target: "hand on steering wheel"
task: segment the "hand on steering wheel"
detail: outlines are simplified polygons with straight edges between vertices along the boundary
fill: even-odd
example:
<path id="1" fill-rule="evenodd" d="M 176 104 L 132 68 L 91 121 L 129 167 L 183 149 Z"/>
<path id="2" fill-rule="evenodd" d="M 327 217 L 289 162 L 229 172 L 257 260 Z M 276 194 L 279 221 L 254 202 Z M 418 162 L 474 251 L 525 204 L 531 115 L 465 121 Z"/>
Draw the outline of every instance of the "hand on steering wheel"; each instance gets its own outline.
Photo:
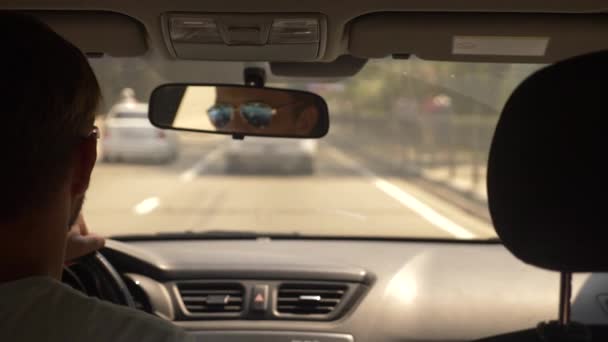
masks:
<path id="1" fill-rule="evenodd" d="M 74 225 L 70 229 L 67 235 L 67 239 L 65 255 L 65 262 L 71 262 L 78 258 L 96 251 L 104 247 L 105 243 L 105 239 L 98 235 L 89 232 L 88 228 L 81 212 L 78 217 Z"/>
<path id="2" fill-rule="evenodd" d="M 118 304 L 134 308 L 135 305 L 126 285 L 119 274 L 103 255 L 97 251 L 105 246 L 105 239 L 95 234 L 89 233 L 88 228 L 81 212 L 75 223 L 70 229 L 67 235 L 65 258 L 66 264 L 72 264 L 66 268 L 66 272 L 70 272 L 74 277 L 78 278 L 68 267 L 79 268 L 81 272 L 85 272 L 93 279 L 94 291 L 99 298 Z"/>

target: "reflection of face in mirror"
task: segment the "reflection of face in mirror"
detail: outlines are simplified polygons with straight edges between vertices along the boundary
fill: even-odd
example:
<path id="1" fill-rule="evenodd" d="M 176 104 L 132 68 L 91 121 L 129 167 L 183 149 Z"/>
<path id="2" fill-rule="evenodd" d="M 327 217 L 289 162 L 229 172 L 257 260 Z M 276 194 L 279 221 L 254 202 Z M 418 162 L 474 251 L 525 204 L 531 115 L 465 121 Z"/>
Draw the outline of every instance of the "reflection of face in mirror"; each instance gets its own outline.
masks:
<path id="1" fill-rule="evenodd" d="M 206 111 L 211 123 L 218 131 L 231 132 L 246 132 L 256 134 L 308 136 L 316 126 L 319 120 L 319 114 L 315 106 L 314 98 L 307 94 L 276 91 L 260 88 L 220 87 L 216 87 L 216 100 L 214 105 Z"/>

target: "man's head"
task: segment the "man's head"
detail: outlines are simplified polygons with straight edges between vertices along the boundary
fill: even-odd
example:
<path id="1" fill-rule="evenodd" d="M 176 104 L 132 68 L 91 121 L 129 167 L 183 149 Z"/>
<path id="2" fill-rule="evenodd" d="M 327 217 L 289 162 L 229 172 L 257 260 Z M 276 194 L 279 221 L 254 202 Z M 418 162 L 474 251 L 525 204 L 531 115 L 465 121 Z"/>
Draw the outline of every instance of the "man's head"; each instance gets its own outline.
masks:
<path id="1" fill-rule="evenodd" d="M 0 81 L 0 123 L 4 126 L 0 133 L 0 152 L 3 166 L 0 170 L 0 181 L 4 183 L 0 195 L 0 223 L 17 221 L 37 210 L 46 207 L 52 201 L 65 200 L 72 221 L 82 204 L 90 173 L 95 157 L 90 136 L 94 123 L 95 110 L 100 100 L 100 87 L 84 55 L 74 46 L 45 25 L 26 15 L 8 12 L 0 12 L 4 50 L 0 57 L 1 76 Z M 62 196 L 62 191 L 69 187 L 69 194 Z"/>
<path id="2" fill-rule="evenodd" d="M 4 48 L 0 56 L 0 153 L 2 166 L 0 170 L 0 256 L 3 260 L 0 266 L 0 280 L 36 274 L 45 274 L 57 277 L 61 272 L 68 228 L 76 219 L 82 205 L 96 157 L 96 141 L 94 131 L 95 111 L 100 99 L 100 87 L 85 57 L 78 49 L 58 35 L 45 25 L 26 15 L 0 11 L 0 37 Z"/>

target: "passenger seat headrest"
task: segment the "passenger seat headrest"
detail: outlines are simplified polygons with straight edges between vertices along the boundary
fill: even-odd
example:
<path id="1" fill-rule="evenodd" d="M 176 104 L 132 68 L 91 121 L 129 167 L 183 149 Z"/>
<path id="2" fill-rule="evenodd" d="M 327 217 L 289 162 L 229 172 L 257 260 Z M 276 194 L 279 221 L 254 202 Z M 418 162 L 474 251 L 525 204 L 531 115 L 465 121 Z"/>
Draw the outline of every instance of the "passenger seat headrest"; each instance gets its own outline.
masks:
<path id="1" fill-rule="evenodd" d="M 527 263 L 551 270 L 574 272 L 608 271 L 608 58 L 608 52 L 599 52 L 566 60 L 539 70 L 524 81 L 513 93 L 506 104 L 496 129 L 489 157 L 487 181 L 490 212 L 496 231 L 506 247 L 517 257 Z"/>

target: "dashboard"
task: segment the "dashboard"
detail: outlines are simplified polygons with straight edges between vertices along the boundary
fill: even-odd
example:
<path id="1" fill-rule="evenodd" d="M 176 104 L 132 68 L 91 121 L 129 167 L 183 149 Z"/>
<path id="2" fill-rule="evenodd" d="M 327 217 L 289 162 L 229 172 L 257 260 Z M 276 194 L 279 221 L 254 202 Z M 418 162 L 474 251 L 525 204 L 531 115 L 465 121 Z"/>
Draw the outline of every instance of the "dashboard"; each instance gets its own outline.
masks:
<path id="1" fill-rule="evenodd" d="M 491 243 L 370 240 L 272 239 L 256 239 L 139 241 L 109 241 L 102 253 L 123 277 L 138 308 L 170 321 L 199 337 L 200 341 L 225 342 L 253 341 L 318 342 L 375 341 L 468 341 L 491 335 L 534 327 L 538 322 L 556 319 L 558 308 L 559 275 L 526 265 L 512 256 L 502 245 Z M 606 324 L 608 320 L 608 274 L 580 274 L 574 276 L 573 293 L 573 319 L 590 324 Z"/>

